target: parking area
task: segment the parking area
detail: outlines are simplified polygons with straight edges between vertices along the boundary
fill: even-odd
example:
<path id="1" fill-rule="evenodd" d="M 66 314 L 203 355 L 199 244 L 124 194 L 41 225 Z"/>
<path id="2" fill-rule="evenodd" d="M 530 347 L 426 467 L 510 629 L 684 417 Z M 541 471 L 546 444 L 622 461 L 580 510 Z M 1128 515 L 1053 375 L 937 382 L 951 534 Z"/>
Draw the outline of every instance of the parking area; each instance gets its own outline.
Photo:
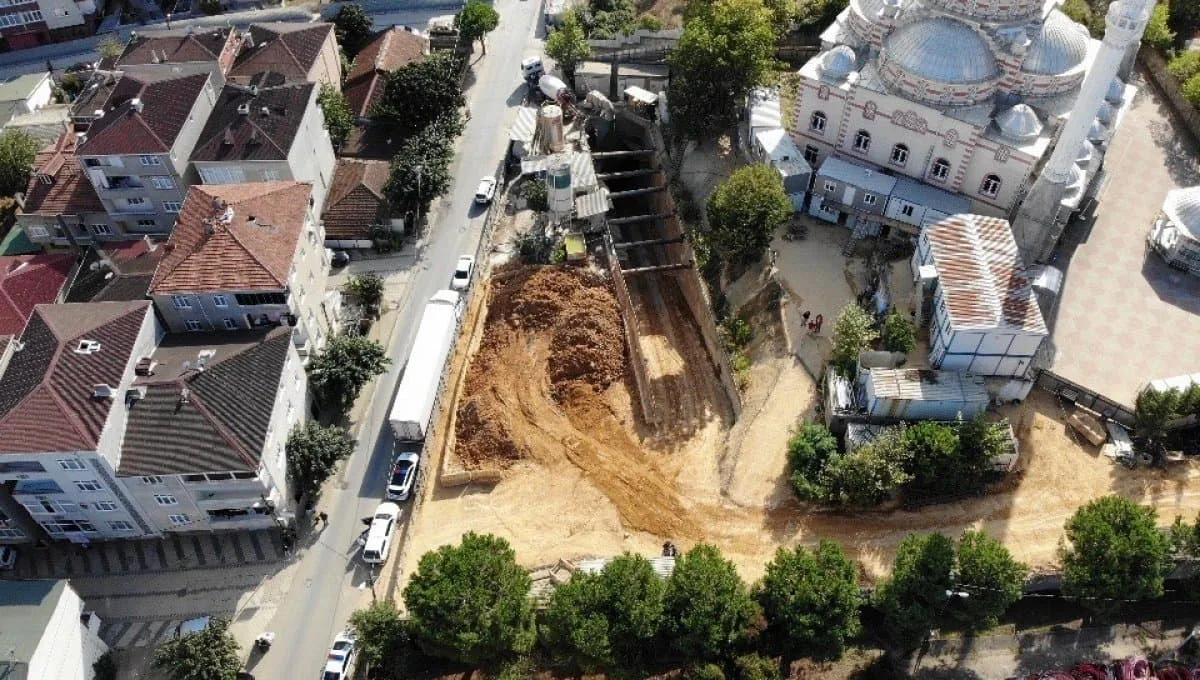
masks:
<path id="1" fill-rule="evenodd" d="M 1139 93 L 1110 147 L 1105 162 L 1109 177 L 1101 195 L 1094 225 L 1073 224 L 1067 231 L 1054 264 L 1066 271 L 1053 337 L 1057 352 L 1052 371 L 1091 390 L 1130 406 L 1139 390 L 1151 380 L 1200 371 L 1200 280 L 1166 266 L 1145 244 L 1145 238 L 1168 190 L 1200 184 L 1196 148 L 1185 129 L 1176 125 L 1165 102 L 1144 78 L 1138 78 Z"/>

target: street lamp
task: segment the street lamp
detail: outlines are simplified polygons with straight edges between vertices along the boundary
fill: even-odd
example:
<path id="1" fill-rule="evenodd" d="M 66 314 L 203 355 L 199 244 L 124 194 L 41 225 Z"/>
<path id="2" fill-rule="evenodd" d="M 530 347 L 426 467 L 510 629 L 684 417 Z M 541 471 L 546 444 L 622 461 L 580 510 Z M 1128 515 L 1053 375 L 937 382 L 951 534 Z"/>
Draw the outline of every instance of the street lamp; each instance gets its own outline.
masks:
<path id="1" fill-rule="evenodd" d="M 171 30 L 171 24 L 172 12 L 167 12 L 165 16 L 168 30 Z"/>
<path id="2" fill-rule="evenodd" d="M 423 164 L 416 164 L 414 167 L 417 177 L 418 189 L 418 195 L 417 218 L 418 226 L 421 217 L 422 193 L 422 180 Z"/>

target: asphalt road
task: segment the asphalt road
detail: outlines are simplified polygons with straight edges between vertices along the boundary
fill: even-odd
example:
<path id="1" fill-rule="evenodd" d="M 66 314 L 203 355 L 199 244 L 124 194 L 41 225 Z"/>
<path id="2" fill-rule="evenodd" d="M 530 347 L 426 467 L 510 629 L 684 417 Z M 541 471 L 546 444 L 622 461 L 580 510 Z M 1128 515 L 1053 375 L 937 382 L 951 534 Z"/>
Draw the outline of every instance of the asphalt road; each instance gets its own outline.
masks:
<path id="1" fill-rule="evenodd" d="M 381 500 L 393 441 L 385 419 L 425 301 L 449 283 L 458 254 L 475 253 L 483 225 L 483 212 L 473 205 L 473 194 L 479 178 L 494 171 L 507 148 L 507 128 L 524 93 L 518 66 L 523 56 L 541 53 L 536 33 L 541 3 L 529 0 L 498 0 L 496 6 L 501 14 L 501 25 L 488 38 L 488 54 L 477 59 L 466 98 L 473 114 L 460 141 L 454 169 L 455 185 L 433 210 L 431 225 L 401 310 L 389 352 L 394 365 L 380 380 L 375 398 L 367 412 L 358 445 L 339 480 L 332 481 L 320 506 L 329 513 L 330 526 L 321 531 L 320 540 L 303 554 L 291 590 L 279 608 L 269 630 L 276 633 L 275 645 L 263 656 L 252 655 L 250 668 L 258 680 L 288 680 L 319 676 L 330 643 L 355 609 L 370 601 L 367 572 L 357 556 L 356 540 L 364 527 L 359 519 L 370 515 Z M 402 547 L 393 546 L 392 560 Z M 409 509 L 406 503 L 403 516 L 407 519 Z"/>

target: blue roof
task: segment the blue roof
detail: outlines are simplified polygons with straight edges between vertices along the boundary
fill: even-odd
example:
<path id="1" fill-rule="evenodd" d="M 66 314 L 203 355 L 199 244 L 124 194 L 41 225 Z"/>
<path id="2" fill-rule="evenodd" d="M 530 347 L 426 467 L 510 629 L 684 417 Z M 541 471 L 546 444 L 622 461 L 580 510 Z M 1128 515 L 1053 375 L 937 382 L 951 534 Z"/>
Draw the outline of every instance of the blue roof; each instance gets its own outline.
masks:
<path id="1" fill-rule="evenodd" d="M 905 177 L 897 177 L 891 196 L 897 198 L 932 209 L 947 215 L 970 213 L 971 204 L 969 199 L 962 195 L 951 193 L 928 184 Z"/>
<path id="2" fill-rule="evenodd" d="M 879 170 L 851 163 L 831 156 L 823 162 L 817 173 L 817 177 L 825 177 L 846 183 L 885 196 L 890 195 L 898 178 L 883 173 Z"/>

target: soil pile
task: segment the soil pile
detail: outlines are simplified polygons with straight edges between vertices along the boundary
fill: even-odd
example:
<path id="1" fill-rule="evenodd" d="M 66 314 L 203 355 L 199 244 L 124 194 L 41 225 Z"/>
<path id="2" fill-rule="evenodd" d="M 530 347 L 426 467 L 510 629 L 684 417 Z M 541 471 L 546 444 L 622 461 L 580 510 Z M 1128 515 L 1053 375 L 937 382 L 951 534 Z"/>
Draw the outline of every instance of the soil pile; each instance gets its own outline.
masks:
<path id="1" fill-rule="evenodd" d="M 466 469 L 480 469 L 490 467 L 505 468 L 528 455 L 528 448 L 516 442 L 493 401 L 484 395 L 476 395 L 464 401 L 457 414 L 456 429 L 457 440 L 456 449 Z"/>
<path id="2" fill-rule="evenodd" d="M 626 366 L 622 322 L 615 298 L 607 289 L 588 288 L 581 290 L 577 298 L 582 305 L 576 305 L 562 313 L 551 340 L 549 367 L 553 395 L 556 401 L 563 404 L 567 394 L 582 384 L 600 392 L 623 378 Z"/>

